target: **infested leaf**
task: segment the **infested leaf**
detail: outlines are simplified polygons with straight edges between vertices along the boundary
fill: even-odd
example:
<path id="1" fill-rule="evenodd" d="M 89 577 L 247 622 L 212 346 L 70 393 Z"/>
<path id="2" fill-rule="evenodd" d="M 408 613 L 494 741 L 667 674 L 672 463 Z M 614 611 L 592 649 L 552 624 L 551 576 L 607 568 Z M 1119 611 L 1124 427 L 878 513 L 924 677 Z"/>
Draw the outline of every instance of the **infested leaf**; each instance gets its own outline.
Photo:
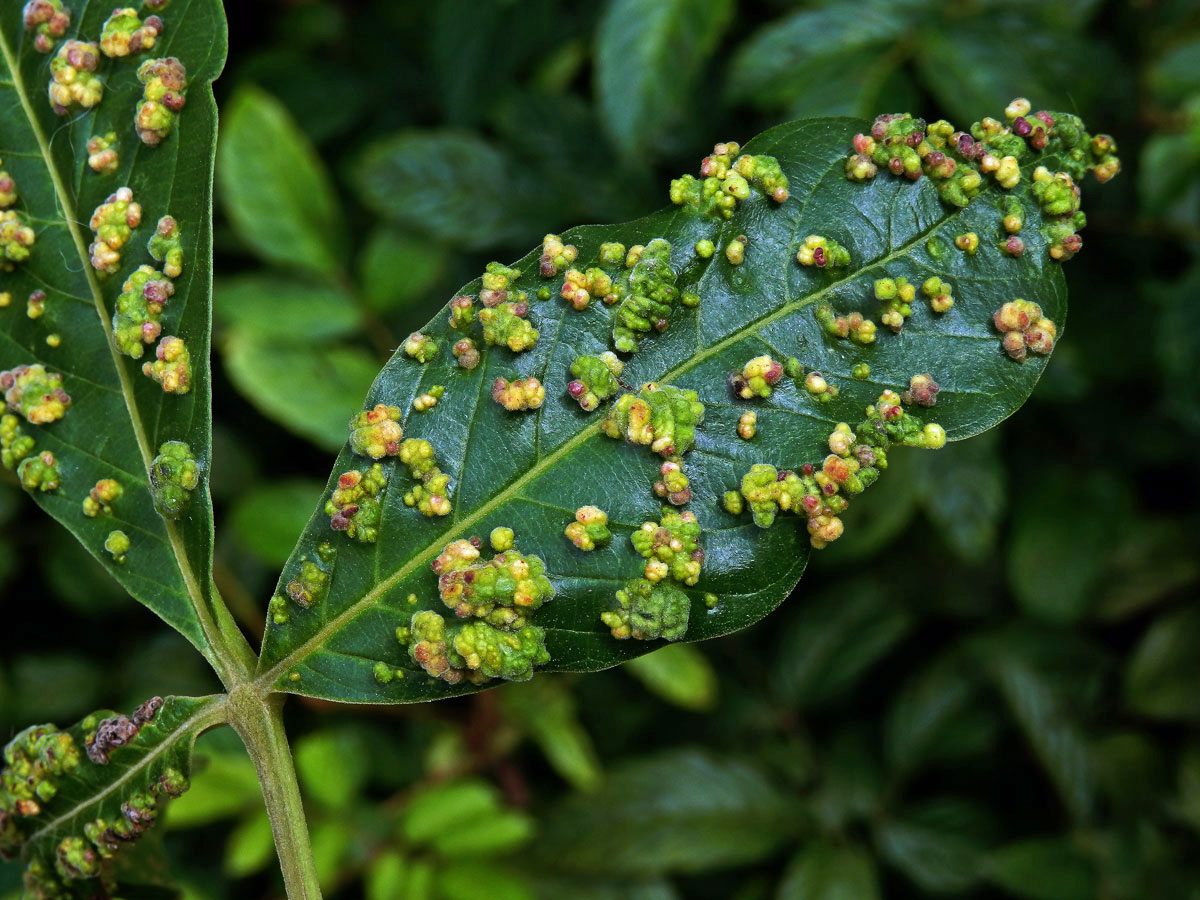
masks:
<path id="1" fill-rule="evenodd" d="M 24 261 L 5 260 L 4 297 L 18 299 L 0 313 L 0 369 L 35 364 L 58 376 L 71 404 L 59 420 L 19 426 L 40 453 L 53 453 L 56 489 L 46 479 L 32 498 L 68 528 L 128 593 L 155 611 L 214 661 L 212 636 L 228 616 L 211 598 L 212 519 L 207 481 L 210 439 L 209 355 L 211 266 L 211 190 L 217 113 L 210 86 L 225 61 L 226 33 L 222 5 L 211 0 L 194 0 L 172 9 L 170 28 L 158 37 L 152 52 L 135 58 L 99 60 L 104 92 L 97 105 L 58 116 L 47 101 L 48 57 L 37 51 L 16 6 L 0 19 L 0 155 L 18 190 L 15 206 L 3 214 L 36 223 L 36 239 Z M 154 508 L 150 470 L 164 442 L 185 443 L 198 462 L 200 477 L 177 519 L 167 521 Z M 147 87 L 137 75 L 149 58 L 177 59 L 186 70 L 186 104 L 174 113 L 158 103 L 158 121 L 145 120 L 140 135 L 134 117 Z M 129 345 L 112 337 L 118 299 L 130 284 L 130 299 L 141 302 L 132 274 L 152 265 L 158 300 L 166 296 L 158 324 L 148 319 Z M 74 12 L 72 33 L 98 38 L 111 9 L 89 3 Z M 116 499 L 85 510 L 85 502 L 101 482 L 115 484 Z M 96 210 L 116 217 L 94 223 L 111 241 L 102 250 L 89 225 Z M 89 166 L 91 139 L 102 139 L 111 155 Z M 155 342 L 161 329 L 160 354 L 173 347 L 170 361 L 155 360 Z M 163 74 L 152 66 L 143 73 L 148 81 Z"/>
<path id="2" fill-rule="evenodd" d="M 412 702 L 463 693 L 490 676 L 525 679 L 534 667 L 585 672 L 617 664 L 654 647 L 654 638 L 697 640 L 727 634 L 762 618 L 788 594 L 802 573 L 812 541 L 768 499 L 750 515 L 729 511 L 722 497 L 731 490 L 737 500 L 825 463 L 839 422 L 852 423 L 839 439 L 844 450 L 868 406 L 901 414 L 904 391 L 931 424 L 904 413 L 912 447 L 977 435 L 1010 414 L 1027 398 L 1046 361 L 1033 351 L 1020 363 L 1002 348 L 993 313 L 1016 314 L 1035 301 L 1049 320 L 1063 322 L 1066 291 L 1056 256 L 1075 251 L 1061 243 L 1063 222 L 1038 219 L 1047 175 L 1030 187 L 1036 164 L 1077 166 L 1051 148 L 1006 170 L 1012 193 L 989 178 L 962 195 L 887 174 L 859 183 L 846 176 L 851 140 L 866 122 L 821 118 L 778 127 L 744 147 L 757 188 L 708 215 L 687 204 L 697 181 L 674 182 L 675 207 L 629 224 L 571 229 L 509 266 L 494 262 L 424 329 L 410 336 L 371 386 L 321 503 L 286 567 L 272 606 L 258 677 L 277 690 L 351 702 Z M 808 672 L 791 691 L 799 702 L 816 703 L 860 675 L 910 628 L 904 610 L 865 592 L 864 640 L 843 636 L 846 652 L 829 654 L 829 672 Z M 452 600 L 476 575 L 503 585 L 515 566 L 530 566 L 528 608 L 502 628 L 481 620 L 492 608 Z M 292 603 L 287 589 L 325 543 L 336 549 L 319 603 Z M 662 456 L 636 443 L 636 403 L 663 416 Z M 1014 201 L 1024 208 L 1023 253 L 990 237 Z M 653 308 L 628 285 L 684 298 L 656 328 L 641 316 Z M 882 323 L 848 340 L 836 331 L 855 312 Z M 828 521 L 818 543 L 836 539 L 843 523 Z M 1067 207 L 1072 190 L 1061 177 L 1052 189 Z M 482 180 L 467 166 L 454 189 Z M 822 659 L 802 639 L 797 660 Z M 512 532 L 503 548 L 485 543 L 506 528 Z M 299 408 L 292 409 L 292 428 L 310 426 Z M 662 509 L 664 499 L 684 504 L 683 513 Z M 476 661 L 463 681 L 463 653 Z M 970 253 L 955 245 L 973 235 Z M 666 582 L 638 582 L 644 572 Z M 415 136 L 396 145 L 424 146 Z"/>

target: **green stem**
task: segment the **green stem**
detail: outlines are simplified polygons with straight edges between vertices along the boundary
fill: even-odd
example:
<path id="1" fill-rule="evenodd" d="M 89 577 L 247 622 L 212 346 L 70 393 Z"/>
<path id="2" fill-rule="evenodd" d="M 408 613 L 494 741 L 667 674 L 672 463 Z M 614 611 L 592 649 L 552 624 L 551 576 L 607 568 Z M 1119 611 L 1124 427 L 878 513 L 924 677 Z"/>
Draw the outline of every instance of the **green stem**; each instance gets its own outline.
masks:
<path id="1" fill-rule="evenodd" d="M 274 695 L 265 698 L 257 694 L 246 684 L 232 690 L 230 697 L 231 724 L 242 739 L 254 763 L 270 820 L 288 900 L 320 900 L 321 896 L 307 825 L 292 756 L 282 722 L 282 696 Z"/>

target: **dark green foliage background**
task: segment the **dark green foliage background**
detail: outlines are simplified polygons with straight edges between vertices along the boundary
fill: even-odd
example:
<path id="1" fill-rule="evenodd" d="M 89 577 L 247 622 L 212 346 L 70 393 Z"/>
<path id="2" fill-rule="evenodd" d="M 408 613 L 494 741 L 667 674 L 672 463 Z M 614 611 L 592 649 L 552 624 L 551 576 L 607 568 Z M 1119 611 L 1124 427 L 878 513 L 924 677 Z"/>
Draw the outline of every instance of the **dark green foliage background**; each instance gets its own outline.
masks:
<path id="1" fill-rule="evenodd" d="M 667 178 L 694 169 L 705 148 L 797 116 L 909 110 L 966 124 L 1024 93 L 1038 106 L 1074 111 L 1117 138 L 1126 170 L 1102 190 L 1089 182 L 1084 253 L 1066 266 L 1072 309 L 1066 333 L 1031 401 L 996 432 L 933 454 L 908 453 L 848 514 L 846 539 L 815 557 L 795 597 L 750 631 L 586 677 L 555 676 L 432 705 L 367 710 L 293 699 L 288 708 L 322 876 L 330 896 L 394 897 L 401 870 L 449 900 L 486 883 L 488 897 L 793 898 L 873 897 L 1192 898 L 1200 891 L 1200 737 L 1197 477 L 1200 236 L 1200 12 L 1183 0 L 1153 4 L 1003 2 L 821 4 L 616 0 L 574 8 L 548 2 L 281 2 L 229 5 L 231 62 L 216 88 L 229 140 L 238 114 L 278 101 L 315 149 L 267 142 L 258 168 L 288 176 L 264 208 L 321 226 L 316 245 L 263 240 L 263 205 L 237 189 L 225 149 L 218 171 L 213 481 L 218 586 L 249 633 L 259 635 L 274 578 L 311 510 L 349 416 L 389 351 L 492 258 L 515 259 L 550 229 L 633 218 L 663 206 Z M 6 735 L 33 721 L 71 722 L 97 705 L 127 710 L 152 693 L 207 694 L 218 686 L 188 644 L 129 598 L 2 473 L 0 506 L 6 653 L 0 661 L 0 727 Z M 165 841 L 190 896 L 207 900 L 279 895 L 253 774 L 228 732 L 201 739 L 198 787 L 174 808 Z M 246 395 L 247 362 L 266 347 L 280 362 L 253 397 Z M 400 180 L 388 160 L 447 159 Z M 464 193 L 463 172 L 486 172 L 489 191 Z M 18 868 L 2 865 L 0 898 L 15 890 Z"/>

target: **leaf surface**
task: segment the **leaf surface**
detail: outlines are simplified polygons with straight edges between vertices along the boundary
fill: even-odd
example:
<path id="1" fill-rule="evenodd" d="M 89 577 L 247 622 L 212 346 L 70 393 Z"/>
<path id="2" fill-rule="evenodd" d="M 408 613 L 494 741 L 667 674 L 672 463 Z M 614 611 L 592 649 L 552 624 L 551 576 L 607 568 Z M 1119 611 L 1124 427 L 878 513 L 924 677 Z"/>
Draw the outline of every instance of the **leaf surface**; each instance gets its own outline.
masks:
<path id="1" fill-rule="evenodd" d="M 830 432 L 839 420 L 856 424 L 885 387 L 903 391 L 914 374 L 929 373 L 942 385 L 936 408 L 928 411 L 953 440 L 973 436 L 1009 416 L 1028 396 L 1046 364 L 1045 356 L 1014 362 L 1005 355 L 990 317 L 1002 303 L 1019 297 L 1038 303 L 1062 330 L 1067 309 L 1064 279 L 1035 223 L 1028 172 L 1015 192 L 1030 212 L 1022 258 L 1004 255 L 997 238 L 1002 191 L 991 182 L 964 210 L 944 205 L 927 177 L 915 182 L 881 175 L 867 184 L 852 184 L 842 172 L 850 140 L 866 123 L 849 119 L 815 119 L 778 126 L 750 142 L 744 151 L 776 157 L 790 181 L 790 198 L 781 205 L 755 193 L 726 222 L 674 207 L 629 224 L 572 228 L 562 238 L 579 248 L 578 268 L 598 264 L 601 243 L 644 244 L 659 236 L 669 240 L 677 285 L 702 297 L 698 309 L 678 310 L 666 331 L 646 339 L 625 364 L 622 381 L 632 388 L 650 381 L 697 391 L 706 411 L 693 448 L 683 458 L 706 556 L 699 584 L 685 589 L 692 601 L 687 641 L 716 637 L 746 627 L 774 609 L 796 585 L 810 553 L 803 521 L 783 517 L 767 530 L 725 510 L 720 500 L 756 462 L 793 470 L 826 457 Z M 382 403 L 400 407 L 405 438 L 428 439 L 449 482 L 453 514 L 429 519 L 402 502 L 413 483 L 405 466 L 385 460 L 387 476 L 379 541 L 368 545 L 331 531 L 329 518 L 318 508 L 283 573 L 278 594 L 288 611 L 269 625 L 260 662 L 260 681 L 276 689 L 349 702 L 414 702 L 473 690 L 428 678 L 394 636 L 421 609 L 445 610 L 429 565 L 449 541 L 511 526 L 519 549 L 542 558 L 557 595 L 536 613 L 535 624 L 545 629 L 552 670 L 596 671 L 648 651 L 655 643 L 614 640 L 599 618 L 625 580 L 639 576 L 646 562 L 630 547 L 630 534 L 661 514 L 660 502 L 651 489 L 663 460 L 647 448 L 611 439 L 601 431 L 602 410 L 587 415 L 564 391 L 574 357 L 610 349 L 612 309 L 596 302 L 580 313 L 556 297 L 563 277 L 541 278 L 537 249 L 515 263 L 541 339 L 525 354 L 483 345 L 477 323 L 469 333 L 482 350 L 482 363 L 470 373 L 457 366 L 449 348 L 460 336 L 442 312 L 423 331 L 440 344 L 439 356 L 423 365 L 401 351 L 386 365 L 367 396 L 366 409 Z M 827 336 L 813 316 L 819 303 L 877 318 L 874 279 L 903 276 L 918 286 L 934 274 L 951 283 L 956 303 L 946 314 L 934 315 L 919 293 L 912 316 L 898 336 L 881 327 L 876 343 L 863 347 Z M 768 353 L 781 360 L 793 356 L 837 385 L 841 394 L 831 403 L 817 403 L 803 388 L 785 377 L 768 400 L 734 400 L 727 379 L 753 357 Z M 328 594 L 308 609 L 286 602 L 283 589 L 325 541 L 338 550 Z M 605 509 L 614 537 L 610 544 L 584 554 L 562 535 L 576 509 L 590 503 Z M 496 377 L 536 376 L 546 387 L 545 403 L 536 411 L 509 413 L 490 399 Z M 808 234 L 826 235 L 850 250 L 849 267 L 832 271 L 798 265 L 796 250 Z M 447 388 L 436 408 L 411 412 L 412 400 L 436 384 Z M 728 264 L 723 248 L 739 234 L 749 238 L 742 266 Z M 345 447 L 330 478 L 371 463 Z M 740 440 L 735 425 L 747 409 L 758 413 L 757 436 Z M 954 237 L 970 230 L 982 236 L 975 256 L 954 249 Z M 405 674 L 383 685 L 371 675 L 379 661 Z M 704 260 L 693 247 L 702 238 L 715 241 L 717 254 Z M 850 372 L 858 362 L 870 363 L 870 377 L 854 380 Z M 702 600 L 707 591 L 721 599 L 710 612 Z M 478 280 L 459 293 L 478 296 Z M 535 298 L 544 284 L 551 299 Z"/>
<path id="2" fill-rule="evenodd" d="M 101 732 L 105 721 L 118 717 L 117 713 L 101 709 L 66 731 L 74 745 L 75 764 L 62 774 L 46 779 L 56 787 L 52 797 L 41 801 L 37 814 L 11 816 L 9 822 L 22 836 L 21 856 L 32 874 L 40 869 L 53 876 L 61 845 L 79 838 L 94 856 L 97 847 L 85 834 L 85 828 L 103 819 L 104 828 L 114 827 L 126 836 L 115 840 L 114 854 L 97 860 L 108 876 L 114 875 L 122 881 L 140 867 L 130 865 L 136 855 L 139 860 L 143 841 L 170 799 L 187 789 L 191 771 L 192 750 L 197 737 L 204 731 L 226 720 L 225 699 L 221 695 L 200 698 L 170 697 L 161 701 L 161 708 L 123 745 L 113 746 L 104 762 L 89 755 L 86 739 Z M 87 878 L 67 882 L 75 887 L 96 887 L 97 881 Z M 137 814 L 143 825 L 140 831 L 122 832 Z M 23 743 L 21 734 L 11 744 Z M 59 752 L 58 759 L 65 759 L 68 754 Z"/>
<path id="3" fill-rule="evenodd" d="M 72 403 L 62 420 L 43 425 L 20 424 L 35 439 L 37 452 L 54 452 L 62 482 L 56 491 L 34 493 L 36 502 L 65 525 L 133 597 L 154 610 L 202 651 L 211 652 L 204 622 L 211 619 L 212 514 L 206 479 L 202 480 L 182 518 L 169 523 L 154 510 L 147 471 L 162 442 L 186 441 L 204 469 L 208 463 L 210 440 L 209 352 L 211 271 L 211 188 L 217 114 L 210 85 L 225 63 L 226 31 L 222 5 L 214 0 L 181 0 L 165 12 L 165 29 L 152 51 L 126 59 L 100 57 L 99 73 L 105 81 L 104 98 L 94 110 L 57 117 L 46 98 L 51 55 L 37 52 L 14 4 L 0 20 L 0 155 L 20 194 L 12 209 L 28 220 L 37 235 L 29 259 L 0 274 L 0 292 L 11 295 L 11 307 L 0 310 L 0 369 L 37 363 L 61 375 Z M 120 355 L 110 337 L 113 309 L 127 277 L 143 264 L 157 265 L 146 249 L 160 217 L 171 214 L 182 231 L 183 267 L 162 317 L 163 334 L 183 337 L 191 358 L 191 390 L 185 394 L 168 394 L 142 372 L 143 361 L 155 358 L 153 343 L 139 360 Z M 134 129 L 135 108 L 144 91 L 135 73 L 142 59 L 177 56 L 188 69 L 188 95 L 173 132 L 158 147 L 143 146 Z M 119 272 L 101 277 L 89 263 L 92 212 L 121 186 L 128 186 L 144 213 L 122 251 Z M 97 41 L 112 4 L 89 2 L 74 5 L 68 37 Z M 80 506 L 99 479 L 117 479 L 124 489 L 109 515 L 86 518 Z M 88 139 L 113 131 L 120 142 L 116 172 L 102 175 L 88 166 Z M 108 534 L 120 528 L 132 542 L 125 564 L 119 566 L 103 547 Z M 38 289 L 46 293 L 43 315 L 32 319 L 25 314 L 26 299 Z M 46 342 L 52 333 L 61 339 L 57 347 Z"/>

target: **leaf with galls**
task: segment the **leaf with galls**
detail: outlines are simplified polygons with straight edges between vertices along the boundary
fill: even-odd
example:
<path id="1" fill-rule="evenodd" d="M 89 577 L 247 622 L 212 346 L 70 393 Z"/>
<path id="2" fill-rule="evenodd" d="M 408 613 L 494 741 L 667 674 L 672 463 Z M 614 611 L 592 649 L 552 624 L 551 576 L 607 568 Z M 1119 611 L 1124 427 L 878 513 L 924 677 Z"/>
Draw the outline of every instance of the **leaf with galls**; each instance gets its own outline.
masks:
<path id="1" fill-rule="evenodd" d="M 871 122 L 830 118 L 780 125 L 741 147 L 726 141 L 665 192 L 673 203 L 665 211 L 625 225 L 581 227 L 546 236 L 521 259 L 490 264 L 385 366 L 366 401 L 400 406 L 405 440 L 392 477 L 411 476 L 413 488 L 383 495 L 375 544 L 345 542 L 320 615 L 269 621 L 258 677 L 278 690 L 351 702 L 413 702 L 471 691 L 494 677 L 524 678 L 534 669 L 585 671 L 617 664 L 648 649 L 648 640 L 706 640 L 763 619 L 796 586 L 811 551 L 854 536 L 854 499 L 880 478 L 903 477 L 888 460 L 975 435 L 1011 415 L 1032 391 L 1065 319 L 1065 285 L 1059 264 L 1079 251 L 1079 184 L 1089 169 L 1101 181 L 1117 169 L 1110 140 L 1089 136 L 1075 117 L 1016 104 L 1009 115 L 960 127 L 895 113 Z M 313 519 L 286 571 L 290 575 L 315 542 L 328 539 L 328 520 Z M 434 413 L 422 415 L 411 404 L 437 384 L 447 388 Z M 434 513 L 435 488 L 454 498 L 452 513 L 421 518 L 409 506 Z M 1028 355 L 1017 365 L 1001 343 L 1018 338 Z M 1005 240 L 1020 214 L 1020 256 Z M 491 535 L 498 555 L 486 561 L 481 536 Z M 359 465 L 345 449 L 335 472 Z M 420 353 L 425 344 L 454 348 L 450 354 Z"/>

